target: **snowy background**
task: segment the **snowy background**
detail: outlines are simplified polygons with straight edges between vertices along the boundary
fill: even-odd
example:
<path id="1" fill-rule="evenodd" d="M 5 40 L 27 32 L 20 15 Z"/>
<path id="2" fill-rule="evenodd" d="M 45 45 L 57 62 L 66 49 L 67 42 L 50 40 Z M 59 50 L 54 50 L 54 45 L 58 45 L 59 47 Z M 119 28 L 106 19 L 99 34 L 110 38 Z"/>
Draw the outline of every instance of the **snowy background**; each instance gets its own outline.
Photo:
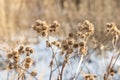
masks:
<path id="1" fill-rule="evenodd" d="M 50 70 L 49 64 L 51 60 L 52 54 L 52 52 L 50 48 L 46 48 L 46 39 L 41 39 L 40 37 L 40 41 L 39 44 L 31 44 L 32 48 L 33 48 L 35 53 L 34 52 L 34 56 L 33 54 L 32 57 L 36 63 L 33 67 L 29 69 L 29 71 L 34 70 L 38 72 L 36 73 L 38 73 L 36 77 L 41 80 L 49 80 Z M 88 61 L 86 63 L 83 69 L 83 70 L 85 73 L 89 73 L 96 74 L 97 76 L 96 80 L 103 80 L 103 76 L 106 71 L 108 64 L 109 66 L 110 60 L 113 54 L 115 54 L 115 56 L 119 53 L 114 50 L 113 51 L 109 51 L 103 52 L 101 56 L 96 55 L 96 52 L 92 53 L 92 55 Z M 74 57 L 76 58 L 71 58 L 64 71 L 63 78 L 63 80 L 72 80 L 74 74 L 78 64 L 80 58 L 78 57 Z M 113 76 L 113 80 L 120 80 L 120 69 L 119 71 L 120 65 L 120 58 L 118 59 L 113 69 L 115 70 L 116 74 L 117 75 Z M 10 76 L 15 75 L 15 72 L 9 71 L 9 74 L 7 70 L 2 70 L 2 68 L 0 68 L 1 69 L 0 72 L 0 80 L 7 80 L 7 79 L 8 74 Z M 60 69 L 64 58 L 59 53 L 60 51 L 55 47 L 53 47 L 55 52 L 56 51 L 57 51 L 56 56 L 58 62 L 60 67 Z M 56 80 L 58 76 L 58 71 L 57 69 L 53 72 L 52 79 L 52 80 Z M 83 80 L 83 76 L 81 75 L 79 75 L 78 80 Z M 54 38 L 50 37 L 50 41 L 53 41 L 57 39 Z M 2 59 L 0 59 L 0 66 L 3 66 Z M 56 68 L 56 64 L 54 60 L 54 64 L 55 64 L 53 68 L 54 69 Z M 5 55 L 3 54 L 5 53 L 1 51 L 1 55 L 2 53 L 4 57 Z M 93 50 L 89 50 L 90 55 L 92 51 Z M 15 80 L 15 78 L 14 78 L 10 80 Z M 4 64 L 4 68 L 6 65 L 7 64 Z M 83 66 L 82 64 L 81 68 Z M 34 80 L 34 78 L 31 79 Z M 5 46 L 4 44 L 3 46 Z M 89 68 L 89 72 L 88 71 Z M 26 80 L 28 80 L 27 78 Z"/>

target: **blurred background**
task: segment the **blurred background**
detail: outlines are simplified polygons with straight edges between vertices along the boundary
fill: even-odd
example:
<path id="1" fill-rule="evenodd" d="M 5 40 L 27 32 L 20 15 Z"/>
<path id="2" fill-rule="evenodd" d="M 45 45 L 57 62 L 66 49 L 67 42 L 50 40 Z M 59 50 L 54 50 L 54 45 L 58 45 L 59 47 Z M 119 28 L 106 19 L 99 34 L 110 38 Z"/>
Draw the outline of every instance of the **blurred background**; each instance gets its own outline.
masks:
<path id="1" fill-rule="evenodd" d="M 48 23 L 50 23 L 55 20 L 56 20 L 61 23 L 62 28 L 62 32 L 61 36 L 65 35 L 69 32 L 73 32 L 77 29 L 76 28 L 77 23 L 81 22 L 87 19 L 88 20 L 90 20 L 95 26 L 95 36 L 98 36 L 102 34 L 106 25 L 107 22 L 115 22 L 119 27 L 120 17 L 119 19 L 120 13 L 120 0 L 0 0 L 0 40 L 12 41 L 14 40 L 13 35 L 14 37 L 17 36 L 18 39 L 18 36 L 16 35 L 22 36 L 27 36 L 21 39 L 25 39 L 30 36 L 33 36 L 33 32 L 31 32 L 30 28 L 36 19 L 44 20 Z"/>
<path id="2" fill-rule="evenodd" d="M 64 36 L 68 36 L 66 35 L 70 32 L 75 32 L 77 29 L 77 24 L 84 21 L 84 20 L 88 20 L 92 23 L 93 23 L 95 28 L 95 32 L 94 37 L 96 38 L 93 45 L 89 39 L 89 43 L 90 43 L 88 47 L 91 46 L 98 44 L 98 49 L 96 49 L 97 57 L 96 54 L 92 56 L 88 62 L 89 67 L 92 73 L 97 73 L 97 75 L 101 75 L 101 73 L 103 77 L 103 72 L 106 71 L 106 67 L 110 60 L 112 55 L 112 53 L 116 53 L 117 52 L 113 51 L 106 52 L 107 48 L 112 46 L 111 44 L 109 45 L 103 45 L 106 44 L 101 41 L 99 45 L 99 40 L 103 39 L 105 33 L 104 32 L 106 27 L 106 23 L 109 22 L 115 22 L 119 29 L 120 29 L 120 0 L 0 0 L 0 48 L 0 49 L 5 45 L 1 45 L 5 43 L 11 46 L 7 48 L 15 47 L 13 46 L 18 44 L 15 43 L 29 44 L 27 43 L 35 43 L 37 42 L 38 44 L 33 45 L 31 46 L 35 49 L 35 53 L 43 53 L 41 54 L 37 54 L 32 57 L 36 60 L 37 64 L 38 62 L 36 70 L 40 73 L 40 77 L 44 77 L 44 79 L 42 80 L 48 80 L 49 73 L 49 69 L 48 65 L 51 59 L 51 55 L 46 53 L 50 53 L 50 51 L 45 45 L 46 39 L 41 39 L 41 43 L 38 42 L 40 41 L 40 37 L 38 37 L 36 33 L 32 30 L 31 25 L 38 19 L 46 21 L 49 24 L 55 20 L 56 20 L 61 24 L 61 28 L 60 32 L 57 32 L 59 36 L 63 37 Z M 115 80 L 119 80 L 120 78 L 120 62 L 118 62 L 116 68 L 115 66 L 115 70 L 119 72 L 118 79 L 112 79 Z M 73 69 L 69 68 L 68 67 L 68 71 L 74 71 L 76 68 L 77 61 L 73 60 L 73 62 L 71 61 L 73 65 Z M 71 73 L 66 71 L 65 76 L 65 78 L 67 74 L 68 79 L 64 79 L 66 80 L 70 80 Z M 3 72 L 1 72 L 0 78 L 0 80 L 2 76 L 4 80 Z M 92 47 L 89 48 L 89 52 L 92 52 Z M 54 40 L 51 36 L 51 41 L 56 40 L 56 36 L 55 39 Z M 61 56 L 58 60 L 62 60 Z M 99 58 L 98 54 L 102 55 Z M 108 39 L 104 41 L 108 42 Z M 59 57 L 59 53 L 57 56 Z M 113 50 L 113 48 L 110 49 Z M 63 61 L 58 61 L 61 62 Z M 102 67 L 104 66 L 105 68 Z"/>

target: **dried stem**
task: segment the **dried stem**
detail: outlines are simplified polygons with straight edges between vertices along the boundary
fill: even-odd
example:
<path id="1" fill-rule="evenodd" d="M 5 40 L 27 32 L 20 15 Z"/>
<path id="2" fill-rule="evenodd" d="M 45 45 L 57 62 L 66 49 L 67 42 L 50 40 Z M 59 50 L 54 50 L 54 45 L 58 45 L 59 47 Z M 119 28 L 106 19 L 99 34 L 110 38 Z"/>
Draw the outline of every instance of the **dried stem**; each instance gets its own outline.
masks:
<path id="1" fill-rule="evenodd" d="M 81 55 L 81 58 L 78 65 L 75 73 L 74 78 L 73 80 L 76 80 L 78 73 L 80 69 L 80 67 L 82 63 L 83 59 L 83 55 Z"/>
<path id="2" fill-rule="evenodd" d="M 109 64 L 108 69 L 107 67 L 107 72 L 108 73 L 104 74 L 104 80 L 107 80 L 109 76 L 110 72 L 110 69 L 112 69 L 118 59 L 120 55 L 120 53 L 119 53 L 114 63 L 113 62 L 113 66 L 112 64 L 114 57 L 114 53 Z"/>
<path id="3" fill-rule="evenodd" d="M 105 77 L 104 80 L 108 80 L 108 79 L 110 72 L 109 72 L 111 68 L 112 70 L 114 66 L 118 59 L 120 55 L 120 51 L 119 54 L 118 54 L 116 59 L 114 63 L 113 64 L 112 66 L 112 62 L 114 57 L 112 57 L 111 61 L 108 67 L 107 74 L 104 75 Z M 107 76 L 105 76 L 105 75 L 106 75 Z"/>
<path id="4" fill-rule="evenodd" d="M 18 67 L 23 70 L 29 74 L 32 74 L 29 72 L 25 69 L 19 66 Z M 31 76 L 36 80 L 38 80 L 35 76 Z"/>
<path id="5" fill-rule="evenodd" d="M 82 67 L 80 71 L 82 71 L 82 70 L 85 65 L 85 64 L 89 59 L 96 50 L 100 47 L 101 43 L 104 43 L 108 38 L 107 34 L 106 37 L 104 40 L 100 41 L 96 48 L 94 48 L 94 50 L 87 56 L 83 62 L 84 65 Z M 102 37 L 101 36 L 101 38 L 102 38 Z"/>
<path id="6" fill-rule="evenodd" d="M 50 74 L 49 80 L 53 79 L 52 78 L 52 76 L 53 70 L 52 72 L 52 67 L 51 65 Z"/>
<path id="7" fill-rule="evenodd" d="M 111 68 L 113 68 L 117 61 L 120 55 L 120 51 L 119 54 L 118 54 L 116 59 Z"/>
<path id="8" fill-rule="evenodd" d="M 112 62 L 114 58 L 114 55 L 113 55 L 109 64 L 109 65 L 107 69 L 107 73 L 105 74 L 104 75 L 104 80 L 108 80 L 108 77 L 110 72 L 109 72 L 111 68 Z"/>
<path id="9" fill-rule="evenodd" d="M 55 53 L 51 45 L 50 46 L 50 47 L 52 51 L 52 59 L 53 61 L 55 57 L 55 60 L 59 74 L 60 74 L 60 71 L 58 63 L 56 58 Z M 52 78 L 52 74 L 53 72 L 51 67 L 50 78 L 49 79 L 51 80 Z M 48 39 L 49 42 L 49 36 L 47 37 Z"/>
<path id="10" fill-rule="evenodd" d="M 66 59 L 64 59 L 64 62 L 63 62 L 61 71 L 60 76 L 60 80 L 62 80 L 62 77 L 64 69 L 67 63 Z"/>

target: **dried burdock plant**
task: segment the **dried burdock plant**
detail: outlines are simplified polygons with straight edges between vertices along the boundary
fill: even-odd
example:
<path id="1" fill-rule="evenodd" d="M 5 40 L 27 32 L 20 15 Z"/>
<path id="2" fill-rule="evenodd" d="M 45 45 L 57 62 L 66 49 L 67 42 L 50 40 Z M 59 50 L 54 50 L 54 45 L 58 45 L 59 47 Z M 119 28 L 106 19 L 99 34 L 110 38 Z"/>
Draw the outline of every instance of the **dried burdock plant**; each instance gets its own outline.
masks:
<path id="1" fill-rule="evenodd" d="M 107 68 L 107 71 L 104 75 L 104 80 L 108 80 L 110 74 L 112 77 L 114 74 L 113 67 L 118 59 L 118 58 L 120 55 L 119 50 L 117 50 L 117 47 L 116 45 L 118 41 L 120 35 L 120 31 L 115 24 L 116 23 L 107 23 L 107 30 L 106 28 L 107 35 L 111 35 L 112 37 L 112 45 L 115 51 L 116 49 L 117 51 L 116 54 L 118 52 L 116 59 L 115 56 L 115 55 L 114 53 L 109 64 Z M 115 59 L 115 60 L 114 62 L 114 57 Z"/>
<path id="2" fill-rule="evenodd" d="M 50 41 L 48 37 L 52 35 L 49 33 L 53 33 L 57 31 L 55 30 L 59 30 L 60 24 L 56 21 L 55 20 L 52 24 L 48 24 L 44 21 L 38 20 L 33 25 L 33 30 L 34 30 L 39 34 L 41 35 L 39 36 L 45 37 L 47 38 L 46 43 L 46 47 L 50 48 L 52 51 L 52 59 L 50 61 L 50 78 L 48 79 L 52 80 L 53 69 L 55 65 L 57 65 L 58 73 L 57 79 L 60 80 L 62 80 L 66 65 L 67 65 L 73 55 L 74 56 L 76 53 L 78 58 L 79 57 L 80 59 L 75 72 L 73 76 L 73 80 L 76 80 L 80 72 L 81 66 L 83 61 L 85 62 L 86 60 L 84 61 L 84 57 L 86 57 L 87 55 L 89 59 L 90 56 L 88 56 L 88 52 L 88 47 L 89 49 L 88 42 L 89 40 L 94 33 L 94 26 L 90 21 L 86 20 L 82 23 L 80 23 L 78 24 L 78 28 L 77 32 L 73 33 L 70 32 L 67 37 L 64 37 L 64 39 L 54 41 Z M 107 28 L 106 30 L 107 34 L 105 35 L 111 35 L 113 37 L 112 42 L 113 47 L 116 48 L 116 44 L 119 38 L 120 32 L 117 27 L 114 23 L 109 23 L 107 24 Z M 64 59 L 61 65 L 61 67 L 60 67 L 56 57 L 57 50 L 54 50 L 53 45 L 55 48 L 56 46 L 59 51 L 60 49 L 60 55 L 65 58 L 62 59 Z M 85 80 L 95 80 L 95 76 L 91 74 L 86 75 L 84 76 Z M 95 51 L 99 46 L 100 48 L 101 43 L 106 40 L 104 40 L 100 42 L 95 43 L 98 45 L 95 47 Z M 110 73 L 105 75 L 108 75 L 106 76 L 113 75 L 114 75 L 114 72 L 112 71 L 107 71 Z M 112 68 L 111 66 L 115 66 L 110 64 L 110 67 L 109 69 Z M 11 54 L 9 54 L 10 59 L 11 58 Z M 77 52 L 74 54 L 72 53 Z M 29 51 L 29 50 L 30 49 L 26 50 Z M 116 59 L 117 60 L 118 56 Z M 55 64 L 54 62 L 55 59 Z M 32 50 L 31 51 L 32 53 Z M 28 61 L 29 63 L 29 60 Z"/>
<path id="3" fill-rule="evenodd" d="M 94 27 L 92 23 L 91 23 L 87 20 L 86 19 L 83 23 L 78 25 L 79 29 L 77 36 L 79 41 L 79 47 L 80 45 L 79 49 L 79 53 L 81 56 L 80 60 L 78 65 L 74 76 L 74 80 L 76 80 L 76 79 L 78 75 L 78 73 L 80 69 L 81 64 L 83 60 L 83 58 L 87 53 L 88 47 L 87 49 L 87 44 L 86 44 L 89 37 L 94 34 Z"/>
<path id="4" fill-rule="evenodd" d="M 50 42 L 49 39 L 50 33 L 53 33 L 57 31 L 57 30 L 60 26 L 60 25 L 57 21 L 53 21 L 53 23 L 49 25 L 44 21 L 38 20 L 36 20 L 35 25 L 34 23 L 32 27 L 34 31 L 35 30 L 38 34 L 39 32 L 40 36 L 45 37 L 47 37 L 48 40 L 46 42 L 46 47 L 50 48 L 52 51 L 52 59 L 50 63 L 51 70 L 50 73 L 50 80 L 52 79 L 52 69 L 53 65 L 52 67 L 54 58 L 57 66 L 57 70 L 58 69 L 60 75 L 60 70 L 58 64 L 55 54 L 56 54 L 53 49 L 52 46 L 52 45 L 57 45 L 55 46 L 60 47 L 61 46 L 60 43 L 55 43 L 53 44 L 53 42 Z"/>
<path id="5" fill-rule="evenodd" d="M 93 52 L 98 48 L 102 48 L 104 48 L 100 46 L 104 44 L 103 42 L 107 39 L 105 39 L 101 41 L 100 42 L 94 39 L 93 42 L 95 45 L 92 52 L 88 54 L 89 44 L 90 43 L 89 40 L 93 37 L 94 31 L 94 26 L 90 21 L 86 20 L 81 23 L 79 23 L 77 27 L 78 27 L 77 31 L 73 33 L 71 32 L 65 37 L 58 40 L 50 41 L 50 37 L 53 35 L 51 33 L 55 34 L 59 29 L 60 25 L 57 21 L 54 21 L 50 24 L 49 24 L 44 21 L 40 20 L 36 20 L 34 24 L 32 25 L 32 29 L 40 36 L 46 40 L 46 48 L 50 48 L 52 53 L 51 59 L 49 64 L 50 70 L 49 80 L 53 80 L 53 72 L 55 71 L 57 72 L 56 76 L 57 80 L 63 80 L 63 77 L 65 72 L 69 66 L 70 64 L 71 66 L 72 57 L 75 61 L 76 58 L 79 58 L 79 61 L 76 67 L 76 68 L 75 72 L 72 72 L 72 80 L 77 80 L 77 79 L 80 73 L 84 79 L 85 80 L 96 80 L 97 77 L 96 74 L 92 74 L 89 69 L 87 65 L 83 64 L 82 66 L 83 61 L 85 64 L 89 59 Z M 7 70 L 10 71 L 16 71 L 17 75 L 17 80 L 25 80 L 26 78 L 26 74 L 28 74 L 35 79 L 38 80 L 36 77 L 37 76 L 37 72 L 33 70 L 29 72 L 29 69 L 31 69 L 34 63 L 35 63 L 32 57 L 33 54 L 34 56 L 34 50 L 31 48 L 33 47 L 21 45 L 20 47 L 10 49 L 9 52 L 5 52 L 7 53 L 6 58 L 7 56 Z M 115 65 L 120 55 L 119 49 L 118 51 L 116 45 L 118 41 L 120 35 L 120 31 L 115 24 L 116 23 L 107 23 L 107 25 L 105 37 L 109 35 L 112 36 L 112 45 L 115 50 L 117 50 L 118 54 L 113 55 L 109 64 L 108 65 L 106 73 L 105 72 L 104 77 L 102 76 L 104 80 L 108 80 L 110 75 L 112 77 L 116 74 L 113 68 Z M 88 73 L 84 72 L 86 73 L 81 73 L 85 71 L 81 69 L 85 66 L 88 68 Z M 62 59 L 61 62 L 58 62 L 58 57 L 56 57 L 56 55 L 63 58 Z M 59 37 L 58 35 L 57 37 Z M 100 49 L 102 50 L 104 49 Z"/>
<path id="6" fill-rule="evenodd" d="M 113 39 L 112 38 L 112 43 L 114 50 L 116 48 L 116 44 L 118 40 L 120 35 L 120 31 L 115 24 L 116 23 L 107 23 L 107 29 L 106 30 L 107 34 L 108 34 L 112 35 Z"/>
<path id="7" fill-rule="evenodd" d="M 34 62 L 31 56 L 31 54 L 33 54 L 34 53 L 32 48 L 30 46 L 26 46 L 22 45 L 20 46 L 16 49 L 11 49 L 10 52 L 7 53 L 7 60 L 9 61 L 6 69 L 9 71 L 13 71 L 11 70 L 15 71 L 14 70 L 16 71 L 18 75 L 16 76 L 18 76 L 16 80 L 24 80 L 24 79 L 26 75 L 27 74 L 28 74 L 37 80 L 38 80 L 36 77 L 37 73 L 33 71 L 33 72 L 30 73 L 28 70 L 32 65 L 33 67 L 33 62 Z"/>
<path id="8" fill-rule="evenodd" d="M 34 24 L 32 26 L 33 30 L 34 30 L 39 34 L 44 37 L 46 37 L 48 34 L 48 27 L 49 27 L 47 23 L 45 21 L 37 20 L 36 20 Z"/>
<path id="9" fill-rule="evenodd" d="M 96 77 L 98 77 L 94 74 L 83 74 L 84 78 L 84 80 L 96 80 Z"/>
<path id="10" fill-rule="evenodd" d="M 36 76 L 37 74 L 37 72 L 33 71 L 31 72 L 31 76 Z"/>
<path id="11" fill-rule="evenodd" d="M 53 21 L 53 22 L 49 27 L 49 32 L 56 32 L 56 31 L 60 26 L 60 25 L 57 21 Z"/>
<path id="12" fill-rule="evenodd" d="M 49 25 L 44 21 L 38 20 L 36 20 L 34 24 L 32 26 L 33 30 L 35 30 L 39 35 L 40 33 L 40 36 L 44 37 L 48 37 L 49 36 L 49 32 L 50 33 L 56 32 L 56 31 L 60 26 L 60 25 L 57 21 L 53 21 L 53 23 Z"/>
<path id="13" fill-rule="evenodd" d="M 93 35 L 94 31 L 94 27 L 92 23 L 91 23 L 87 20 L 85 21 L 84 21 L 82 25 L 77 27 L 79 27 L 78 33 L 77 31 L 77 35 L 75 35 L 74 33 L 70 33 L 67 35 L 69 36 L 64 39 L 65 40 L 54 41 L 52 42 L 46 41 L 46 46 L 51 48 L 52 46 L 53 45 L 57 47 L 57 48 L 61 50 L 61 55 L 65 56 L 64 57 L 64 60 L 62 66 L 61 71 L 60 71 L 58 79 L 62 80 L 63 72 L 65 67 L 69 60 L 69 58 L 75 50 L 79 50 L 79 51 L 78 55 L 82 57 L 81 58 L 79 64 L 75 73 L 75 79 L 79 71 L 80 66 L 83 60 L 83 56 L 87 55 L 87 49 L 88 51 L 87 45 L 87 41 L 90 36 Z M 58 23 L 56 22 L 55 21 L 53 26 L 53 23 L 50 27 L 51 32 L 55 31 L 54 30 L 53 28 L 57 28 L 55 26 L 56 25 L 56 26 L 59 26 L 57 25 L 56 24 Z M 52 59 L 50 63 L 50 66 L 52 61 L 53 64 L 53 59 Z M 51 29 L 52 28 L 52 31 Z"/>
<path id="14" fill-rule="evenodd" d="M 109 64 L 107 68 L 107 71 L 104 75 L 104 80 L 108 80 L 110 75 L 113 77 L 115 74 L 116 73 L 113 69 L 113 68 L 115 65 L 117 61 L 120 56 L 120 51 L 118 49 L 117 54 L 118 52 L 116 59 L 114 55 L 113 55 Z M 115 58 L 115 62 L 114 60 Z"/>

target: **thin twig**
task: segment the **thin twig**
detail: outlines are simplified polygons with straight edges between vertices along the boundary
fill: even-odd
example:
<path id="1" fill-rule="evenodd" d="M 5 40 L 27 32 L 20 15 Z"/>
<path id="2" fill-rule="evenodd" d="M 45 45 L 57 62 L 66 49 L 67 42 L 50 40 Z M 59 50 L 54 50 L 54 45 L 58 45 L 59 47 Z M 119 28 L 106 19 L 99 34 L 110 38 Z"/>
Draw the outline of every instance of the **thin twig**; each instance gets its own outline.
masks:
<path id="1" fill-rule="evenodd" d="M 109 76 L 110 72 L 110 69 L 112 69 L 120 55 L 119 56 L 120 53 L 119 53 L 114 63 L 113 62 L 113 66 L 112 64 L 114 57 L 114 53 L 109 64 L 108 68 L 107 69 L 107 73 L 105 74 L 104 75 L 105 78 L 103 79 L 107 80 Z"/>
<path id="2" fill-rule="evenodd" d="M 55 60 L 59 74 L 60 74 L 60 70 L 59 67 L 55 54 L 55 53 L 51 45 L 50 46 L 50 47 L 52 51 L 52 59 L 54 59 L 55 57 Z M 51 69 L 50 76 L 50 80 L 51 80 L 52 73 L 53 73 Z M 49 42 L 50 42 L 49 37 L 50 36 L 47 37 Z"/>
<path id="3" fill-rule="evenodd" d="M 87 62 L 92 55 L 97 49 L 98 48 L 100 47 L 101 43 L 104 43 L 108 38 L 107 39 L 108 35 L 103 41 L 99 42 L 98 46 L 90 53 L 89 54 L 82 63 L 84 64 L 81 69 L 81 72 L 84 66 L 85 66 L 85 62 Z"/>
<path id="4" fill-rule="evenodd" d="M 74 78 L 73 80 L 76 80 L 77 76 L 78 73 L 83 60 L 83 56 L 82 54 L 77 68 L 75 73 Z"/>
<path id="5" fill-rule="evenodd" d="M 26 72 L 30 75 L 31 73 L 23 68 L 19 66 L 18 67 Z M 31 76 L 36 80 L 38 80 L 35 76 Z"/>
<path id="6" fill-rule="evenodd" d="M 53 70 L 52 72 L 52 67 L 51 65 L 50 74 L 49 80 L 53 79 L 52 78 L 52 76 Z"/>
<path id="7" fill-rule="evenodd" d="M 117 61 L 120 56 L 120 51 L 119 54 L 118 54 L 116 59 L 111 68 L 113 68 Z"/>
<path id="8" fill-rule="evenodd" d="M 86 62 L 85 65 L 88 71 L 88 73 L 91 73 L 89 68 Z"/>
<path id="9" fill-rule="evenodd" d="M 54 52 L 54 51 L 51 45 L 51 48 L 53 55 L 52 55 L 54 60 L 54 57 L 57 65 L 57 67 L 60 74 L 60 72 L 59 66 Z"/>
<path id="10" fill-rule="evenodd" d="M 20 68 L 20 71 L 18 75 L 18 79 L 16 80 L 19 80 L 22 75 L 23 71 L 22 73 Z"/>
<path id="11" fill-rule="evenodd" d="M 107 72 L 108 73 L 104 74 L 104 79 L 107 80 L 109 75 L 110 67 L 111 69 L 112 62 L 114 58 L 114 53 L 109 64 L 108 69 L 107 67 Z"/>
<path id="12" fill-rule="evenodd" d="M 64 60 L 61 71 L 60 76 L 60 80 L 62 80 L 62 78 L 63 72 L 67 62 L 68 61 Z"/>

